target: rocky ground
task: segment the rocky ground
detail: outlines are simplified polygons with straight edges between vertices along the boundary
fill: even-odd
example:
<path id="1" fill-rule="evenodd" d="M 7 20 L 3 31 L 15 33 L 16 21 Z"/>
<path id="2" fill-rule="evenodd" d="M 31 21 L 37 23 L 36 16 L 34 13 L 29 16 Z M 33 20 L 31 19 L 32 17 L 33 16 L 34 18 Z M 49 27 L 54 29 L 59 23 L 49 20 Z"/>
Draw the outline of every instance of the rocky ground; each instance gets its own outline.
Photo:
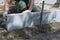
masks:
<path id="1" fill-rule="evenodd" d="M 60 23 L 53 23 L 49 24 L 43 25 L 44 29 L 43 27 L 42 29 L 43 31 L 40 30 L 41 28 L 38 27 L 40 26 L 34 26 L 31 28 L 25 28 L 18 30 L 8 32 L 7 30 L 1 27 L 0 28 L 0 40 L 60 40 L 60 28 L 59 30 L 60 26 L 59 28 L 60 24 Z"/>

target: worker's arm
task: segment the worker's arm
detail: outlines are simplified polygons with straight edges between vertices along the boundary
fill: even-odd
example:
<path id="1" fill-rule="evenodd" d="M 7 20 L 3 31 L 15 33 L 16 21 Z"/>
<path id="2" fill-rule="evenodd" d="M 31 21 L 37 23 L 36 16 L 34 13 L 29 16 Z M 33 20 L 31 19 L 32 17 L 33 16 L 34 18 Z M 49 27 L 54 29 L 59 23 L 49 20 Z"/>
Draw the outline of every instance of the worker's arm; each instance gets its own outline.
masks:
<path id="1" fill-rule="evenodd" d="M 6 0 L 5 4 L 4 5 L 4 11 L 8 11 L 9 10 L 9 6 L 12 0 Z"/>
<path id="2" fill-rule="evenodd" d="M 33 3 L 34 5 L 34 0 L 30 0 L 29 6 L 29 10 L 32 11 Z"/>
<path id="3" fill-rule="evenodd" d="M 34 0 L 30 0 L 29 7 L 29 9 L 22 12 L 23 13 L 27 13 L 32 11 L 32 8 L 34 4 Z"/>
<path id="4" fill-rule="evenodd" d="M 5 4 L 4 5 L 4 10 L 3 17 L 7 16 L 5 15 L 8 14 L 9 6 L 12 0 L 6 0 Z"/>

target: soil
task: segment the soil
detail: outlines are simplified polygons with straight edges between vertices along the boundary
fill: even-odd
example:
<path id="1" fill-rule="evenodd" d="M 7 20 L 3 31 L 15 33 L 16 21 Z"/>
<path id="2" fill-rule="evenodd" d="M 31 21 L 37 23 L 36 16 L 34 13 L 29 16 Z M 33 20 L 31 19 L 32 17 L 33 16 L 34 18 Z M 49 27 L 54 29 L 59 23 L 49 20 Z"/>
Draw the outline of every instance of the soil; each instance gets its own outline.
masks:
<path id="1" fill-rule="evenodd" d="M 57 22 L 53 23 L 43 25 L 42 30 L 41 27 L 37 26 L 33 26 L 32 28 L 25 28 L 18 30 L 10 31 L 10 32 L 5 29 L 6 28 L 0 27 L 0 40 L 60 40 L 60 23 L 55 23 Z M 40 31 L 40 29 L 41 29 L 41 30 Z"/>

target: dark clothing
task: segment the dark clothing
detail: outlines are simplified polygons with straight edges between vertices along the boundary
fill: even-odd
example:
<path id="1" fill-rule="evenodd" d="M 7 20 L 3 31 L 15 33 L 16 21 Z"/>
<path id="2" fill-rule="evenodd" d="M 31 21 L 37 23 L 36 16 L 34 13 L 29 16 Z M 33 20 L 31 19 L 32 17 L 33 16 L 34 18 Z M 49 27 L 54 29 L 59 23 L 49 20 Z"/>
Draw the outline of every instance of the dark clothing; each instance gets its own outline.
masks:
<path id="1" fill-rule="evenodd" d="M 19 2 L 21 0 L 16 0 L 14 1 Z"/>
<path id="2" fill-rule="evenodd" d="M 21 0 L 24 1 L 27 5 L 29 2 L 29 0 Z M 14 0 L 17 2 L 22 1 L 20 0 Z"/>
<path id="3" fill-rule="evenodd" d="M 16 1 L 15 6 L 16 7 L 12 7 L 10 10 L 10 13 L 20 13 L 26 10 L 28 10 L 29 6 L 29 0 L 14 0 Z M 35 5 L 33 5 L 32 11 L 35 12 L 39 12 L 40 11 L 40 7 L 39 7 Z M 22 3 L 22 1 L 23 1 L 23 2 Z M 18 3 L 19 3 L 19 4 L 18 5 Z"/>

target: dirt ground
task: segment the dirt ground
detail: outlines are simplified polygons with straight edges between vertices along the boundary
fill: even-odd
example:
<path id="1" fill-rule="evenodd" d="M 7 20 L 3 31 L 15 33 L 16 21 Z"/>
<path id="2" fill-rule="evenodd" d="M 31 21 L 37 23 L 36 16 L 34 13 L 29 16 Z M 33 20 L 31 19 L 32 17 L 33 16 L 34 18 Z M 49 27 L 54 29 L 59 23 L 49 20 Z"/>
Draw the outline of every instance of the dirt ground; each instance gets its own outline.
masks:
<path id="1" fill-rule="evenodd" d="M 0 40 L 60 40 L 60 23 L 49 23 L 51 24 L 47 24 L 43 25 L 42 31 L 39 29 L 42 29 L 38 26 L 34 26 L 31 28 L 25 28 L 18 30 L 8 32 L 7 30 L 1 27 L 0 28 Z"/>

